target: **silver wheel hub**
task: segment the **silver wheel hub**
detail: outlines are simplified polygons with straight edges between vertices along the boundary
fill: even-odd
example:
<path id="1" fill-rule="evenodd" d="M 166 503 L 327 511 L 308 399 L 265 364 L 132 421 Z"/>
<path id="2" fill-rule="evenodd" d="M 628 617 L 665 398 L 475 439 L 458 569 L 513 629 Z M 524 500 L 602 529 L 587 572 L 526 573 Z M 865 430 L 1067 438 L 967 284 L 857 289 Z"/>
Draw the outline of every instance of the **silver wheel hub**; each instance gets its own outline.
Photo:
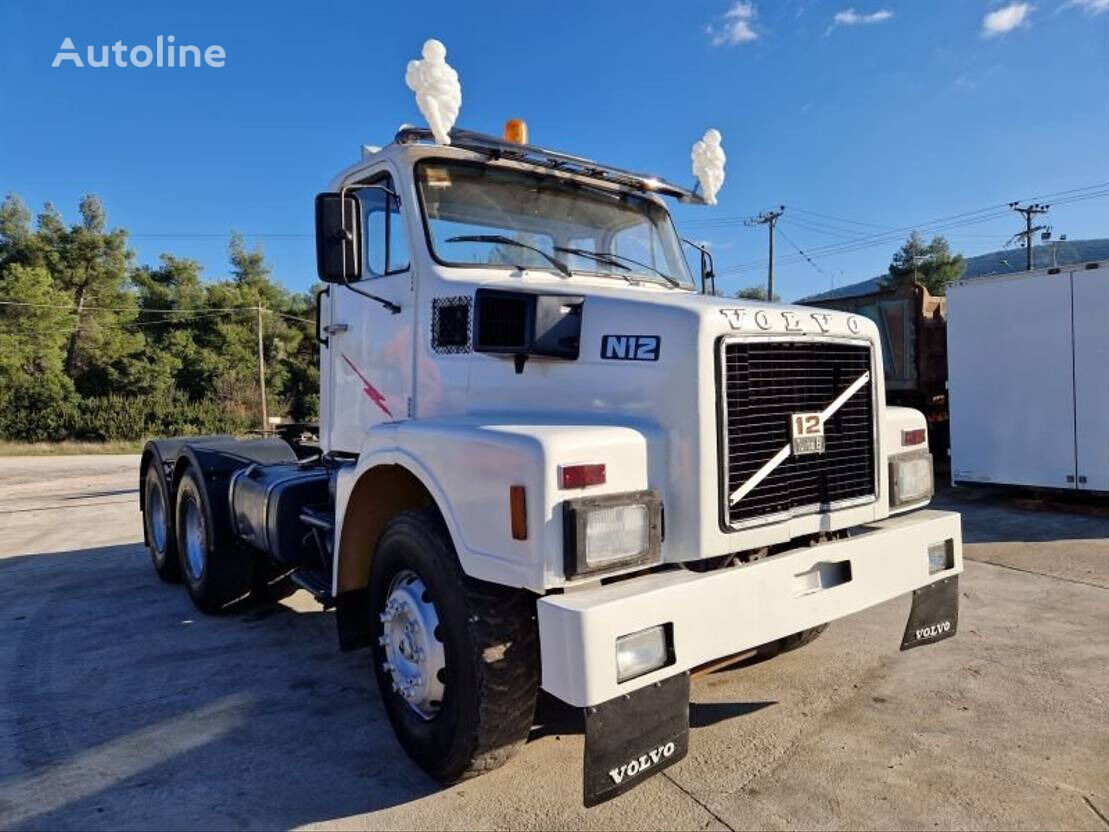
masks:
<path id="1" fill-rule="evenodd" d="M 156 490 L 148 508 L 150 530 L 155 550 L 159 553 L 165 553 L 167 533 L 165 504 Z"/>
<path id="2" fill-rule="evenodd" d="M 384 647 L 386 659 L 382 667 L 391 676 L 393 688 L 416 714 L 426 720 L 432 719 L 440 710 L 444 693 L 444 684 L 440 677 L 445 669 L 445 653 L 443 643 L 435 636 L 439 621 L 435 607 L 427 597 L 427 590 L 421 579 L 413 572 L 404 569 L 393 578 L 384 609 L 379 615 L 384 631 L 378 642 Z"/>
<path id="3" fill-rule="evenodd" d="M 186 562 L 190 576 L 194 581 L 200 579 L 204 572 L 206 557 L 206 535 L 203 515 L 198 505 L 192 499 L 185 502 L 185 538 Z"/>

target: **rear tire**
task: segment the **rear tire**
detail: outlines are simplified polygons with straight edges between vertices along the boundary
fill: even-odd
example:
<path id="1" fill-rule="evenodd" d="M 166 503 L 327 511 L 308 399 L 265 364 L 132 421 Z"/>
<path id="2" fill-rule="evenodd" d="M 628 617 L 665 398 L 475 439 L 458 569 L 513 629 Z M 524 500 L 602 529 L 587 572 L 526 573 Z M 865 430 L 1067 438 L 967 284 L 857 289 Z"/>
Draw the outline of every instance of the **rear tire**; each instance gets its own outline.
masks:
<path id="1" fill-rule="evenodd" d="M 167 485 L 160 466 L 160 462 L 156 457 L 150 463 L 146 471 L 143 486 L 143 517 L 147 547 L 155 570 L 159 577 L 167 583 L 180 583 L 182 579 L 181 567 L 176 544 L 176 538 L 170 522 L 170 504 Z"/>
<path id="2" fill-rule="evenodd" d="M 175 511 L 177 547 L 181 572 L 190 596 L 197 608 L 206 613 L 217 613 L 248 596 L 252 587 L 253 559 L 252 553 L 229 539 L 227 531 L 217 527 L 204 490 L 199 484 L 195 472 L 189 468 L 182 476 L 178 485 Z"/>
<path id="3" fill-rule="evenodd" d="M 472 579 L 463 574 L 448 531 L 435 508 L 403 512 L 387 524 L 375 551 L 370 582 L 370 608 L 374 669 L 386 711 L 401 744 L 412 759 L 437 780 L 450 783 L 493 769 L 507 761 L 525 741 L 532 726 L 539 684 L 538 639 L 534 599 L 526 592 Z M 430 634 L 422 624 L 434 625 Z"/>

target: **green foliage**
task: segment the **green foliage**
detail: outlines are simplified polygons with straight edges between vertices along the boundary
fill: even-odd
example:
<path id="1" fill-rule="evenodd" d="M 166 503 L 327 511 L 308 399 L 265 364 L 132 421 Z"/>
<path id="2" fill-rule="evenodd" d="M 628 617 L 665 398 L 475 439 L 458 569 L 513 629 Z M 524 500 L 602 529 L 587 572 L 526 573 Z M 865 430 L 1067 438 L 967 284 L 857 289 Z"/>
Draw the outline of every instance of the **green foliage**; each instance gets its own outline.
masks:
<path id="1" fill-rule="evenodd" d="M 248 247 L 240 234 L 229 240 L 230 279 L 205 283 L 198 262 L 163 253 L 157 266 L 134 264 L 125 229 L 109 229 L 105 207 L 95 195 L 81 199 L 78 222 L 68 225 L 49 202 L 32 224 L 31 213 L 17 196 L 9 195 L 0 205 L 0 300 L 11 302 L 0 306 L 0 437 L 22 441 L 139 439 L 147 436 L 237 432 L 260 426 L 257 343 L 260 306 L 268 412 L 301 421 L 314 421 L 318 407 L 318 359 L 313 331 L 315 306 L 311 295 L 292 294 L 274 282 L 261 249 Z"/>
<path id="2" fill-rule="evenodd" d="M 751 286 L 739 289 L 735 294 L 735 298 L 759 301 L 768 301 L 768 295 L 766 286 Z M 781 298 L 776 292 L 773 298 L 773 302 L 780 302 Z"/>
<path id="3" fill-rule="evenodd" d="M 931 295 L 944 295 L 948 284 L 959 279 L 964 273 L 966 266 L 963 256 L 952 254 L 946 238 L 935 235 L 927 245 L 918 232 L 914 231 L 906 242 L 894 255 L 889 268 L 889 277 L 883 281 L 883 286 L 892 288 L 916 282 L 924 286 Z"/>
<path id="4" fill-rule="evenodd" d="M 25 442 L 56 441 L 68 438 L 70 426 L 74 418 L 79 400 L 69 379 L 60 375 L 26 376 L 7 382 L 0 390 L 0 437 Z"/>
<path id="5" fill-rule="evenodd" d="M 83 399 L 69 414 L 67 438 L 96 441 L 113 440 L 135 440 L 158 436 L 179 436 L 243 432 L 252 426 L 247 411 L 232 412 L 224 410 L 213 400 L 191 401 L 183 393 L 175 392 L 169 395 L 109 396 Z"/>

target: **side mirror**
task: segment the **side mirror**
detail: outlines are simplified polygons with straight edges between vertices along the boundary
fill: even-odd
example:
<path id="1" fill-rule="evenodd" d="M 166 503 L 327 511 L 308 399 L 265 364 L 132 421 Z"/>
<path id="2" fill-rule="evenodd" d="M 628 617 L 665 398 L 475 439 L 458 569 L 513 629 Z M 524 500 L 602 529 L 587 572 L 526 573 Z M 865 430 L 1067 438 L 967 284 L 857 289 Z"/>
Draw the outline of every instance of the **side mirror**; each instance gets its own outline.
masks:
<path id="1" fill-rule="evenodd" d="M 702 294 L 716 294 L 715 285 L 715 274 L 714 261 L 711 253 L 706 247 L 689 240 L 683 238 L 682 242 L 697 250 L 700 254 L 700 259 L 702 290 Z"/>
<path id="2" fill-rule="evenodd" d="M 315 203 L 317 265 L 319 280 L 328 283 L 345 283 L 359 280 L 362 275 L 361 234 L 361 211 L 359 201 L 352 195 L 343 196 L 337 193 L 322 193 L 317 195 Z"/>

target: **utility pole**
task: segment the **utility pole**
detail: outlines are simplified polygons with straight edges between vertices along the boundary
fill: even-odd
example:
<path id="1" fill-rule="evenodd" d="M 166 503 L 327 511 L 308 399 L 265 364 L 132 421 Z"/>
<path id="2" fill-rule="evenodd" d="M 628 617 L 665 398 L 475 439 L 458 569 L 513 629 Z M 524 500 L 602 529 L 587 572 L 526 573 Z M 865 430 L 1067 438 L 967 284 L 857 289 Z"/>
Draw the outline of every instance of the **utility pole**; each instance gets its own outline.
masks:
<path id="1" fill-rule="evenodd" d="M 1041 214 L 1046 214 L 1051 205 L 1032 203 L 1022 208 L 1016 201 L 1009 204 L 1010 209 L 1023 215 L 1025 222 L 1025 230 L 1016 234 L 1012 239 L 1023 238 L 1026 251 L 1026 269 L 1030 272 L 1033 268 L 1033 234 L 1038 231 L 1048 230 L 1048 226 L 1044 225 L 1033 226 L 1034 217 Z"/>
<path id="2" fill-rule="evenodd" d="M 767 225 L 769 237 L 769 252 L 767 282 L 767 300 L 772 302 L 774 298 L 774 231 L 777 220 L 781 217 L 785 209 L 785 205 L 780 205 L 777 210 L 765 211 L 754 217 L 749 218 L 743 223 L 749 227 L 760 225 Z"/>
<path id="3" fill-rule="evenodd" d="M 262 329 L 262 308 L 260 305 L 256 307 L 257 317 L 257 342 L 260 395 L 261 413 L 261 424 L 263 435 L 268 429 L 268 419 L 266 399 L 265 368 Z"/>

